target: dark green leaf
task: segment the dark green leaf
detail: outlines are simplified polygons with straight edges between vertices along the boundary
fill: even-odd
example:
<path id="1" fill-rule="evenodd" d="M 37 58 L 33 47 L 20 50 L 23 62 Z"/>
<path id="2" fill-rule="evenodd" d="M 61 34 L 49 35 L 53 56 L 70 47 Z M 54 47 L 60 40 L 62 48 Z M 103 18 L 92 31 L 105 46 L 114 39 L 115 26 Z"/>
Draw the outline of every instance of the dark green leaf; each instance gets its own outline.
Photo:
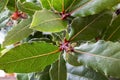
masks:
<path id="1" fill-rule="evenodd" d="M 50 71 L 50 76 L 51 80 L 66 80 L 67 75 L 66 64 L 66 63 L 63 58 L 63 57 L 62 53 L 59 58 L 59 60 L 52 64 Z"/>
<path id="2" fill-rule="evenodd" d="M 7 72 L 12 72 L 23 73 L 34 72 L 43 70 L 46 66 L 52 63 L 56 60 L 57 60 L 59 54 L 57 53 L 58 51 L 57 49 L 59 48 L 55 46 L 54 45 L 43 42 L 35 42 L 33 43 L 26 43 L 16 47 L 7 52 L 2 56 L 1 55 L 0 62 L 0 69 L 5 70 Z"/>
<path id="3" fill-rule="evenodd" d="M 35 76 L 37 79 L 38 80 L 50 80 L 49 71 L 49 70 L 51 66 L 49 65 L 47 66 L 46 67 L 42 72 L 40 72 L 36 73 Z"/>
<path id="4" fill-rule="evenodd" d="M 120 43 L 117 42 L 115 43 L 109 41 L 107 42 L 103 41 L 99 41 L 96 43 L 87 43 L 83 44 L 78 47 L 75 48 L 75 52 L 76 52 L 78 53 L 74 53 L 78 56 L 77 62 L 78 60 L 81 64 L 82 63 L 87 66 L 92 68 L 97 71 L 99 71 L 103 73 L 107 76 L 109 75 L 115 77 L 119 77 L 120 79 L 120 68 L 119 70 L 120 66 Z"/>
<path id="5" fill-rule="evenodd" d="M 8 0 L 0 0 L 0 12 L 4 9 L 8 2 Z"/>
<path id="6" fill-rule="evenodd" d="M 67 75 L 67 80 L 108 80 L 107 77 L 106 77 L 102 74 L 91 69 L 87 68 L 84 66 L 80 66 L 76 67 L 71 65 L 67 63 L 67 71 L 68 77 Z"/>
<path id="7" fill-rule="evenodd" d="M 35 12 L 34 17 L 33 15 L 33 20 L 31 24 L 31 27 L 30 28 L 40 31 L 45 32 L 59 32 L 65 30 L 67 27 L 67 22 L 61 20 L 61 18 L 57 15 L 49 11 L 45 10 L 43 10 Z"/>
<path id="8" fill-rule="evenodd" d="M 105 31 L 110 24 L 112 17 L 112 13 L 110 12 L 107 12 L 103 13 L 96 15 L 83 18 L 78 18 L 78 17 L 73 20 L 72 25 L 71 37 L 70 40 L 75 41 L 89 40 L 97 38 L 102 38 L 103 35 Z"/>
<path id="9" fill-rule="evenodd" d="M 107 9 L 111 9 L 111 8 L 119 3 L 120 3 L 120 0 L 88 0 L 90 1 L 87 0 L 86 3 L 85 3 L 75 10 L 71 12 L 72 14 L 72 16 L 83 16 L 92 15 L 100 12 Z M 81 2 L 80 1 L 80 3 L 81 3 Z"/>
<path id="10" fill-rule="evenodd" d="M 108 28 L 105 35 L 105 40 L 115 41 L 119 41 L 120 39 L 120 34 L 119 36 L 120 32 L 120 14 L 118 17 L 114 19 L 112 23 Z"/>
<path id="11" fill-rule="evenodd" d="M 32 29 L 29 29 L 31 21 L 30 17 L 29 19 L 25 19 L 23 20 L 18 24 L 14 27 L 12 28 L 14 29 L 10 30 L 5 38 L 5 41 L 3 42 L 3 46 L 6 46 L 17 42 L 25 38 L 30 35 L 33 31 Z"/>
<path id="12" fill-rule="evenodd" d="M 35 11 L 40 10 L 41 10 L 41 7 L 37 5 L 34 3 L 30 2 L 26 2 L 22 3 L 19 1 L 17 3 L 18 9 L 31 15 L 33 15 Z"/>

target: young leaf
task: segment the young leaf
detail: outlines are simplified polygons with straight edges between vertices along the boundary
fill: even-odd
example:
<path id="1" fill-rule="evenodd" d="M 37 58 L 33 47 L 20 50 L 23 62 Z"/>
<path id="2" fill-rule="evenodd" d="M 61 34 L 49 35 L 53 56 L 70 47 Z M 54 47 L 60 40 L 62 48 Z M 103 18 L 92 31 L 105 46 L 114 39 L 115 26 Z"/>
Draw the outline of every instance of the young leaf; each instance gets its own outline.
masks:
<path id="1" fill-rule="evenodd" d="M 107 42 L 103 41 L 99 41 L 96 43 L 87 43 L 83 44 L 78 47 L 75 48 L 75 52 L 77 53 L 75 53 L 78 57 L 77 61 L 78 60 L 81 64 L 82 63 L 87 66 L 93 68 L 94 70 L 102 72 L 107 76 L 109 75 L 113 77 L 119 77 L 120 79 L 120 68 L 119 70 L 120 66 L 120 43 L 116 42 L 114 43 L 109 41 Z"/>
<path id="2" fill-rule="evenodd" d="M 57 52 L 59 51 L 58 47 L 54 46 L 54 45 L 43 42 L 35 42 L 31 43 L 26 43 L 16 47 L 7 52 L 2 56 L 1 55 L 0 62 L 0 69 L 7 71 L 5 72 L 10 72 L 10 73 L 14 72 L 19 73 L 27 73 L 39 71 L 43 70 L 46 66 L 52 63 L 56 60 L 57 60 L 59 54 Z"/>
<path id="3" fill-rule="evenodd" d="M 51 80 L 66 80 L 67 76 L 66 63 L 63 58 L 63 57 L 62 53 L 59 58 L 59 60 L 52 64 L 50 71 L 50 76 Z"/>
<path id="4" fill-rule="evenodd" d="M 92 16 L 81 18 L 78 17 L 73 20 L 72 25 L 71 37 L 70 40 L 73 41 L 74 41 L 89 40 L 94 39 L 98 37 L 98 38 L 102 38 L 103 35 L 105 31 L 110 24 L 112 17 L 112 13 L 110 12 L 106 12 L 104 13 L 103 13 Z"/>
<path id="5" fill-rule="evenodd" d="M 32 22 L 30 28 L 40 31 L 45 32 L 59 32 L 65 30 L 67 27 L 67 22 L 66 22 L 62 20 L 61 19 L 59 16 L 49 11 L 45 10 L 40 10 L 42 11 L 36 11 L 33 17 L 33 21 Z"/>
<path id="6" fill-rule="evenodd" d="M 36 5 L 37 4 L 35 4 L 31 2 L 26 2 L 22 3 L 19 1 L 18 0 L 17 5 L 19 9 L 20 10 L 27 13 L 31 15 L 34 14 L 35 11 L 40 10 L 41 10 L 41 7 Z"/>
<path id="7" fill-rule="evenodd" d="M 115 41 L 119 41 L 120 39 L 120 34 L 119 36 L 120 32 L 120 14 L 118 17 L 114 19 L 112 23 L 108 28 L 105 35 L 104 39 L 106 40 Z"/>
<path id="8" fill-rule="evenodd" d="M 0 0 L 0 12 L 4 9 L 8 2 L 8 0 Z"/>
<path id="9" fill-rule="evenodd" d="M 76 67 L 71 65 L 67 63 L 66 65 L 67 67 L 67 73 L 68 77 L 67 75 L 67 80 L 108 80 L 107 77 L 106 77 L 102 74 L 91 69 L 87 68 L 84 66 L 83 65 L 81 66 Z"/>
<path id="10" fill-rule="evenodd" d="M 3 42 L 3 46 L 6 46 L 17 42 L 25 38 L 30 35 L 33 31 L 34 30 L 30 29 L 29 28 L 31 22 L 31 18 L 27 19 L 22 20 L 19 24 L 18 24 L 14 27 L 12 28 L 14 29 L 10 30 L 5 38 L 5 41 Z"/>
<path id="11" fill-rule="evenodd" d="M 107 9 L 111 9 L 111 8 L 119 3 L 120 3 L 120 0 L 90 0 L 88 1 L 75 10 L 71 12 L 72 16 L 83 16 L 92 15 L 100 12 Z M 81 2 L 80 1 L 80 3 L 81 3 Z"/>

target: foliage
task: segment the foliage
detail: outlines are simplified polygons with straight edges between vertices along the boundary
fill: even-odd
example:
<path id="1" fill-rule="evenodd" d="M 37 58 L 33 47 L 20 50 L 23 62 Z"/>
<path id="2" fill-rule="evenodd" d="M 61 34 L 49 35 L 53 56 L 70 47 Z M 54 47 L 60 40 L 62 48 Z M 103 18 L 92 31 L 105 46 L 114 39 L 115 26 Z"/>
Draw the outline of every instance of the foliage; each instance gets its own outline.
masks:
<path id="1" fill-rule="evenodd" d="M 4 41 L 1 45 L 0 52 L 1 56 L 0 57 L 0 69 L 1 69 L 9 73 L 18 73 L 17 76 L 18 80 L 108 80 L 112 77 L 113 78 L 120 78 L 120 45 L 119 40 L 120 42 L 120 35 L 119 37 L 120 31 L 120 10 L 115 7 L 120 3 L 120 0 L 62 0 L 7 0 L 0 0 L 0 29 L 8 29 L 8 31 Z M 9 49 L 5 47 L 13 44 L 14 48 Z"/>

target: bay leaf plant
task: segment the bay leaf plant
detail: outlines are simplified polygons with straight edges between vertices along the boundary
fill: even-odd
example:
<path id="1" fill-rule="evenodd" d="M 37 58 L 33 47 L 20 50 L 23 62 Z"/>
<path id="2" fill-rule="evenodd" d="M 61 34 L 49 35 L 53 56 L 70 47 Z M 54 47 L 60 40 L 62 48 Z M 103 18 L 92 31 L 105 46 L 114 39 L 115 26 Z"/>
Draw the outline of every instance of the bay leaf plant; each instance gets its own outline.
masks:
<path id="1" fill-rule="evenodd" d="M 0 0 L 0 13 L 4 13 L 7 9 L 11 15 L 3 15 L 6 17 L 0 17 L 0 23 L 8 19 L 8 23 L 0 28 L 6 28 L 7 26 L 11 26 L 11 28 L 8 32 L 3 43 L 2 43 L 0 51 L 1 54 L 0 59 L 0 69 L 1 69 L 8 73 L 18 73 L 17 76 L 18 80 L 109 80 L 113 79 L 116 80 L 120 80 L 120 42 L 119 44 L 120 36 L 120 14 L 119 16 L 120 11 L 118 7 L 120 0 Z M 14 48 L 9 49 L 5 47 L 10 45 L 14 45 Z M 9 21 L 14 23 L 11 25 Z M 16 25 L 14 22 L 17 22 Z"/>

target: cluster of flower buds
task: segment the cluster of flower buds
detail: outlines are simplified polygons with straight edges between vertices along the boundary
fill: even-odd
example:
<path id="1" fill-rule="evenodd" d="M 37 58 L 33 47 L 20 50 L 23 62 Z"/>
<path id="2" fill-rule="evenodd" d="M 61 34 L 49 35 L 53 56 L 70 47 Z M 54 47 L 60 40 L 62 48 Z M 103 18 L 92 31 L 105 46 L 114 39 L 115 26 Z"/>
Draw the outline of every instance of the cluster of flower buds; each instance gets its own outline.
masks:
<path id="1" fill-rule="evenodd" d="M 28 17 L 26 13 L 18 11 L 15 11 L 11 16 L 12 21 L 13 20 L 17 20 L 21 18 L 23 19 L 27 19 Z"/>
<path id="2" fill-rule="evenodd" d="M 70 42 L 65 39 L 63 43 L 62 41 L 60 44 L 60 51 L 64 51 L 65 50 L 67 52 L 73 52 L 74 50 L 70 43 Z"/>
<path id="3" fill-rule="evenodd" d="M 62 21 L 63 20 L 70 16 L 70 13 L 65 13 L 65 11 L 64 11 L 60 13 L 61 17 Z"/>

